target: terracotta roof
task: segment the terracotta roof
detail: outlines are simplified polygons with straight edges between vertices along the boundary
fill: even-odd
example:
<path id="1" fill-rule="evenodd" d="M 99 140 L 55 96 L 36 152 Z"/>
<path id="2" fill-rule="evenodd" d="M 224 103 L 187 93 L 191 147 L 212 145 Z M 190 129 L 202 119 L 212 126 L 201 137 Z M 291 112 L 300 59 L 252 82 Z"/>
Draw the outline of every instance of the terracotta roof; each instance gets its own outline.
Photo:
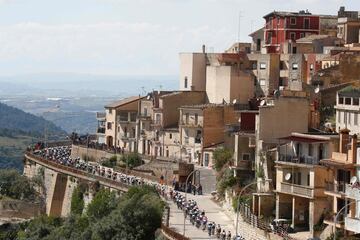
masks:
<path id="1" fill-rule="evenodd" d="M 132 97 L 125 98 L 120 100 L 106 105 L 105 108 L 116 108 L 133 102 L 137 100 L 143 99 L 145 97 L 137 96 L 130 96 Z"/>

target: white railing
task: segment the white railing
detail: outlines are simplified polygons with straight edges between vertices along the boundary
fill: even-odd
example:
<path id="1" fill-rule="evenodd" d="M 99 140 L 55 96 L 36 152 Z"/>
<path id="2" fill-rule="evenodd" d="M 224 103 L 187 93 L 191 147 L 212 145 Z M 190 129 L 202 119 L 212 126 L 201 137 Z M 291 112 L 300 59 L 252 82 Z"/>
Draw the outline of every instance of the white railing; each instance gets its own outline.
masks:
<path id="1" fill-rule="evenodd" d="M 281 182 L 281 192 L 285 193 L 294 194 L 310 198 L 313 198 L 314 196 L 314 189 L 310 187 L 306 186 L 298 185 L 289 183 Z"/>

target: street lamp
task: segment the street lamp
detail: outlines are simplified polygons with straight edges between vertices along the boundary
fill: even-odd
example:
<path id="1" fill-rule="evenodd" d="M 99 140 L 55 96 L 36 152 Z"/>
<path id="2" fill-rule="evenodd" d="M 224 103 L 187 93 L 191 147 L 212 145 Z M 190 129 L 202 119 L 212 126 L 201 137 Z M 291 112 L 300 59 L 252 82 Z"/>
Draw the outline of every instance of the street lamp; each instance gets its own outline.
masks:
<path id="1" fill-rule="evenodd" d="M 336 240 L 336 230 L 337 232 L 336 226 L 338 218 L 340 214 L 344 209 L 350 205 L 355 203 L 360 202 L 360 201 L 352 201 L 354 202 L 350 202 L 343 206 L 338 212 L 335 217 L 334 222 L 334 231 L 333 240 Z"/>
<path id="2" fill-rule="evenodd" d="M 191 175 L 192 176 L 195 172 L 199 172 L 200 174 L 200 171 L 196 169 L 197 170 L 193 170 L 188 176 L 185 183 L 185 204 L 187 201 L 187 189 L 188 181 Z M 184 211 L 184 215 L 183 230 L 183 236 L 185 236 L 185 229 L 186 225 L 185 227 L 186 219 L 186 214 Z"/>
<path id="3" fill-rule="evenodd" d="M 236 235 L 234 236 L 238 236 L 238 230 L 239 214 L 240 202 L 240 198 L 245 190 L 250 187 L 250 186 L 255 185 L 259 182 L 270 182 L 273 180 L 271 179 L 264 179 L 266 180 L 255 181 L 248 184 L 244 187 L 242 189 L 238 195 L 237 200 L 236 219 Z"/>

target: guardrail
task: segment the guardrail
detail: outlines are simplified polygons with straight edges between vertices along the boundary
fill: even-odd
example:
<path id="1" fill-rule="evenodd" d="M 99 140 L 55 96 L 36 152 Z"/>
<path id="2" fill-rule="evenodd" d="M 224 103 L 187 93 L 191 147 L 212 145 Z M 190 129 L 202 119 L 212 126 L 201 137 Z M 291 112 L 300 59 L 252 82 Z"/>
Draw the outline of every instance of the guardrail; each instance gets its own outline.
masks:
<path id="1" fill-rule="evenodd" d="M 26 152 L 25 155 L 26 158 L 37 163 L 55 171 L 64 173 L 64 174 L 84 179 L 88 181 L 99 181 L 101 185 L 102 185 L 122 191 L 126 191 L 129 187 L 128 185 L 123 183 L 112 180 L 105 177 L 100 176 L 91 174 L 85 171 L 66 166 L 59 164 L 54 162 L 37 156 L 29 152 Z"/>

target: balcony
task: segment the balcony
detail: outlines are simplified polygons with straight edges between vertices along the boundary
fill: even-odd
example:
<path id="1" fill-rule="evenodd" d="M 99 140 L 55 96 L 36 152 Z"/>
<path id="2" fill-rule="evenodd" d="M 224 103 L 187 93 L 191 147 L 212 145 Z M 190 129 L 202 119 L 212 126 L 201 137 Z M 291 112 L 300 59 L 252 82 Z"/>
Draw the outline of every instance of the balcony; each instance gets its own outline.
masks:
<path id="1" fill-rule="evenodd" d="M 355 218 L 347 217 L 345 219 L 345 229 L 349 231 L 355 232 L 356 233 L 360 233 L 360 220 L 359 218 Z"/>
<path id="2" fill-rule="evenodd" d="M 106 113 L 104 112 L 96 112 L 96 116 L 97 120 L 105 120 L 106 116 Z"/>
<path id="3" fill-rule="evenodd" d="M 345 189 L 345 191 L 346 197 L 357 200 L 360 200 L 360 186 L 359 184 L 349 185 L 351 184 L 346 184 Z"/>
<path id="4" fill-rule="evenodd" d="M 292 194 L 302 197 L 309 198 L 313 198 L 314 196 L 314 190 L 312 187 L 300 185 L 293 184 L 291 183 L 281 182 L 281 190 L 279 190 L 283 193 Z"/>
<path id="5" fill-rule="evenodd" d="M 299 164 L 317 165 L 319 165 L 319 160 L 312 156 L 295 156 L 283 154 L 279 154 L 278 162 L 285 162 Z"/>
<path id="6" fill-rule="evenodd" d="M 97 129 L 97 134 L 105 134 L 105 127 L 101 127 Z"/>
<path id="7" fill-rule="evenodd" d="M 345 189 L 346 183 L 344 182 L 334 183 L 330 182 L 326 182 L 325 185 L 325 191 L 329 193 L 332 193 L 344 195 L 345 193 Z"/>
<path id="8" fill-rule="evenodd" d="M 161 120 L 157 119 L 159 120 L 153 120 L 151 123 L 152 126 L 156 127 L 160 127 L 162 124 Z"/>
<path id="9" fill-rule="evenodd" d="M 137 117 L 138 119 L 143 120 L 151 120 L 151 116 L 146 115 L 142 114 L 139 114 Z"/>
<path id="10" fill-rule="evenodd" d="M 234 166 L 236 169 L 243 170 L 252 170 L 252 166 L 254 162 L 255 163 L 254 161 L 246 160 L 239 160 L 235 163 L 237 164 Z"/>
<path id="11" fill-rule="evenodd" d="M 199 123 L 190 122 L 186 123 L 187 122 L 181 122 L 181 126 L 187 128 L 202 128 L 202 125 Z"/>

